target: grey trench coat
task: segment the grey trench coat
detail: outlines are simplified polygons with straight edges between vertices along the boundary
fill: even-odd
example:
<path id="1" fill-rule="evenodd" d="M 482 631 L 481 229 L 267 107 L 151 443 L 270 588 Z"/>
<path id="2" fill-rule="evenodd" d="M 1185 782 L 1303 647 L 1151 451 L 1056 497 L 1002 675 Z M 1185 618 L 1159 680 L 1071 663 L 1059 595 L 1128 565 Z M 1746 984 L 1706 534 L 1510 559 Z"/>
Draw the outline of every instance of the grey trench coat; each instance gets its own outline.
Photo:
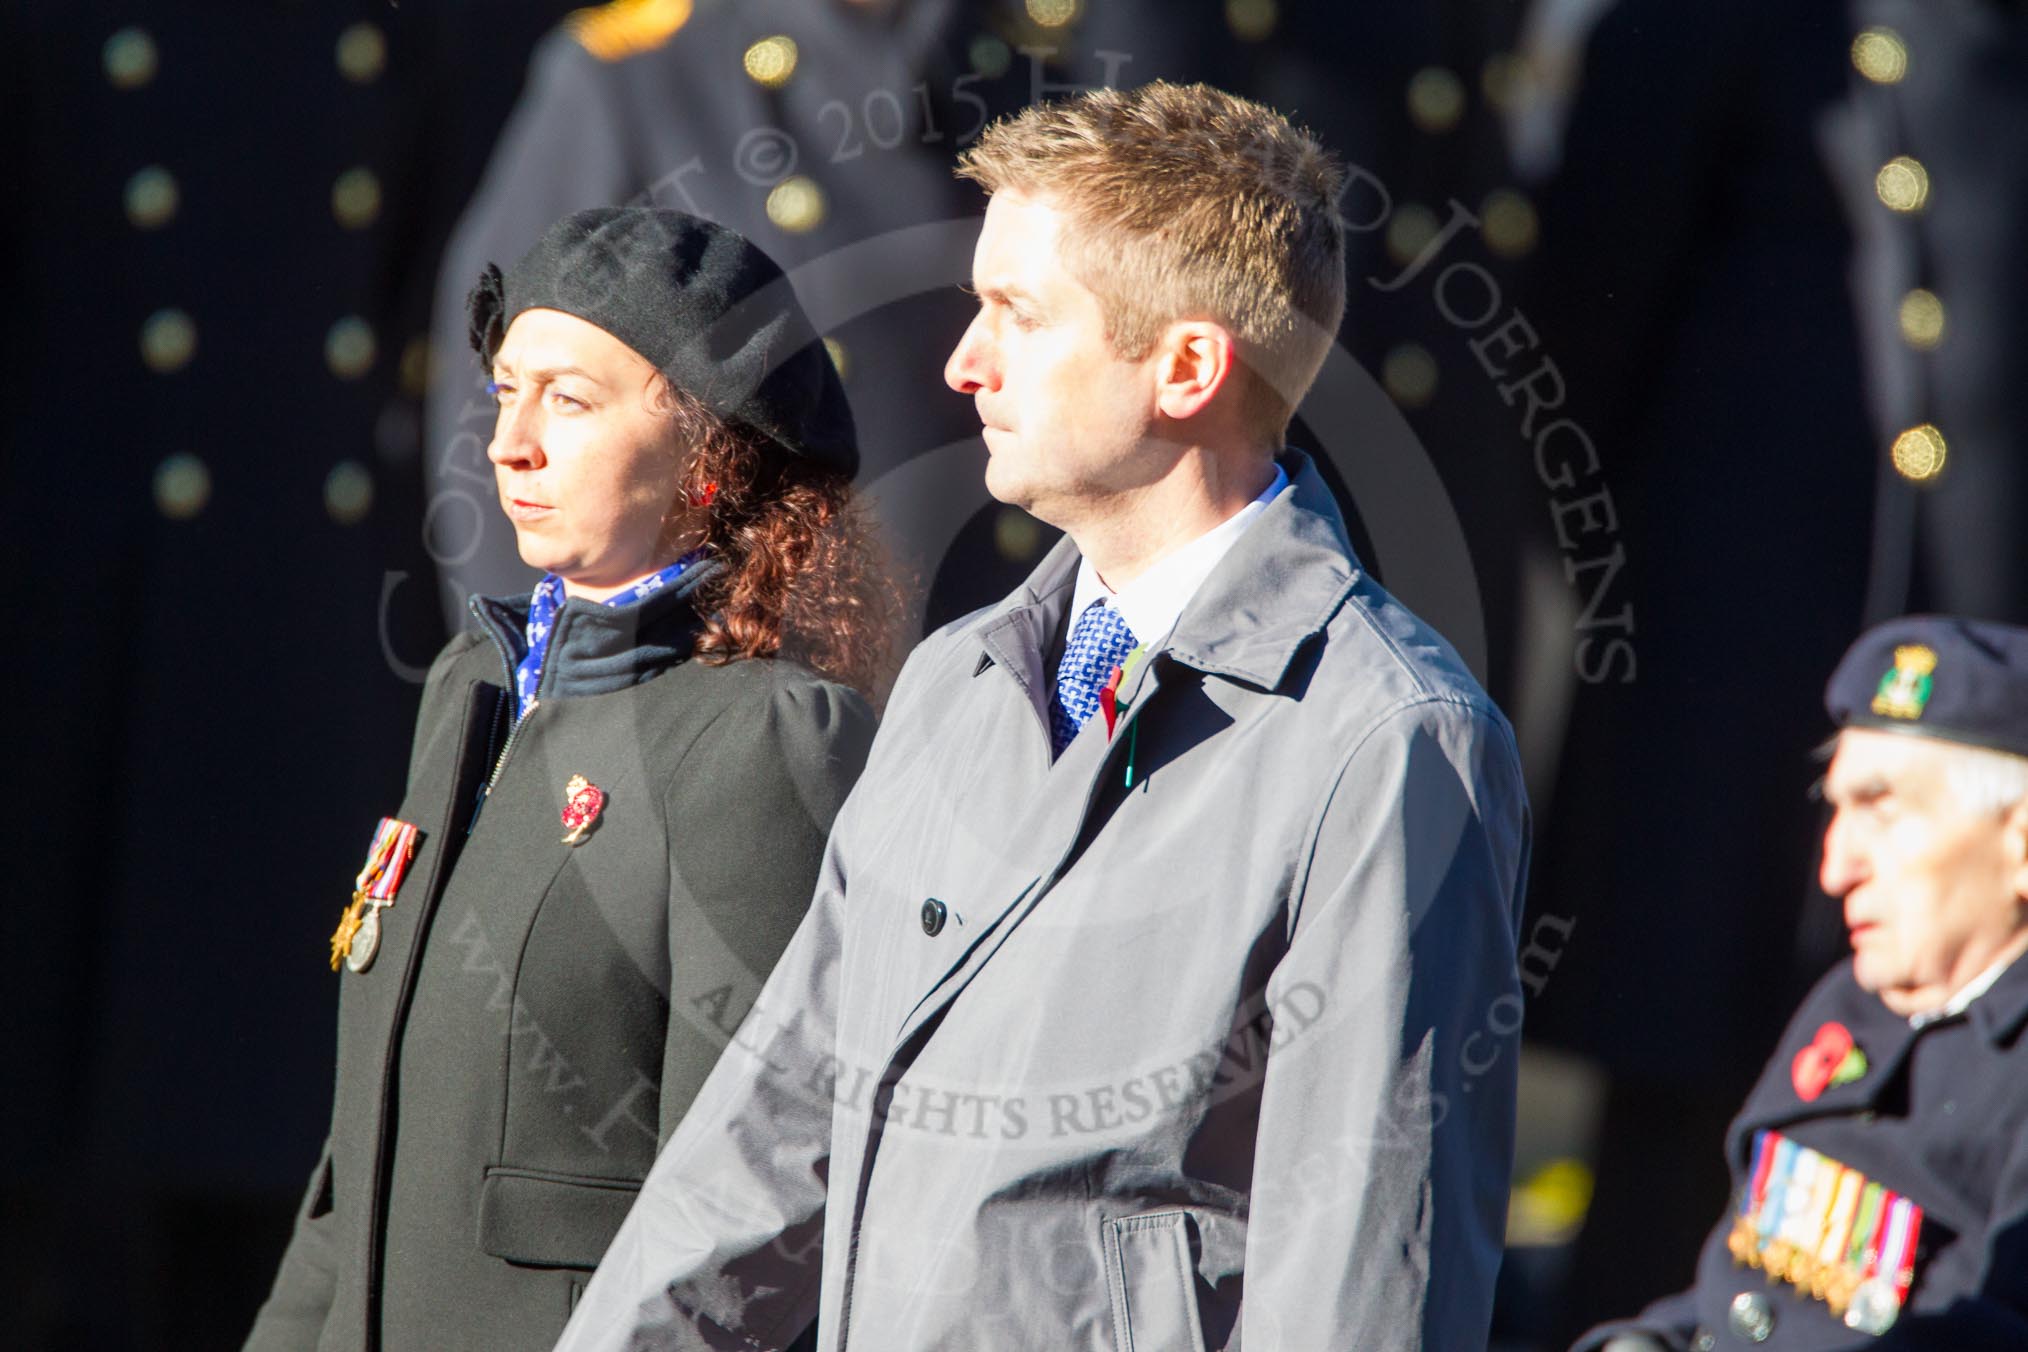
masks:
<path id="1" fill-rule="evenodd" d="M 836 818 L 812 907 L 736 1037 L 661 1155 L 566 1329 L 560 1349 L 783 1347 L 817 1314 L 822 1349 L 1048 1350 L 1483 1348 L 1501 1247 L 1512 1149 L 1517 926 L 1528 844 L 1525 798 L 1511 729 L 1446 644 L 1362 572 L 1328 490 L 1303 454 L 1283 453 L 1291 483 L 1241 537 L 1124 690 L 1116 727 L 1098 714 L 1054 762 L 1046 722 L 1047 682 L 1079 560 L 1067 539 L 1012 597 L 936 632 L 908 660 L 863 776 Z"/>

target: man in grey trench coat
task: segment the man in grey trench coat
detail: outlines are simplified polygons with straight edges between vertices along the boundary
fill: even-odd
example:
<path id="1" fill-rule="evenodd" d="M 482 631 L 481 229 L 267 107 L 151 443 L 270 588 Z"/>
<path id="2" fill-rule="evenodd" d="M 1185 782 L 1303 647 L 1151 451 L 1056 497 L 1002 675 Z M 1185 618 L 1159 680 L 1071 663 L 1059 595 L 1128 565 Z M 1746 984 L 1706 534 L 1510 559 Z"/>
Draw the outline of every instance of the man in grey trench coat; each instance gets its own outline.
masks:
<path id="1" fill-rule="evenodd" d="M 1514 945 L 1528 847 L 1524 796 L 1511 730 L 1447 645 L 1362 571 L 1326 487 L 1301 451 L 1276 449 L 1338 326 L 1344 283 L 1339 170 L 1312 140 L 1266 109 L 1205 88 L 1155 85 L 1034 108 L 988 131 L 960 168 L 992 194 L 973 269 L 981 307 L 945 372 L 981 413 L 992 491 L 1068 534 L 1017 593 L 928 637 L 906 663 L 862 778 L 837 817 L 811 912 L 662 1156 L 569 1323 L 560 1348 L 783 1348 L 815 1319 L 824 1350 L 1483 1349 L 1501 1247 L 1512 1146 L 1515 1055 L 1492 1034 L 1519 999 Z"/>

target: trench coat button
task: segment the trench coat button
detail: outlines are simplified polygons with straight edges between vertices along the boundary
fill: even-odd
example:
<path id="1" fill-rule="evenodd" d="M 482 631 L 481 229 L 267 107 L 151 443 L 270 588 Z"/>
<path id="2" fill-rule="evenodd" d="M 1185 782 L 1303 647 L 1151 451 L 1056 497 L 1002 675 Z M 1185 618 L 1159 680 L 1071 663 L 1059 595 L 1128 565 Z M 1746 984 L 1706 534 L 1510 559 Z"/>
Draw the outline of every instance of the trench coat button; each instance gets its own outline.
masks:
<path id="1" fill-rule="evenodd" d="M 946 924 L 947 908 L 943 902 L 933 897 L 924 901 L 921 908 L 920 917 L 923 930 L 929 936 L 934 937 L 941 933 Z"/>
<path id="2" fill-rule="evenodd" d="M 1752 1343 L 1763 1343 L 1771 1336 L 1774 1324 L 1774 1312 L 1767 1296 L 1759 1292 L 1745 1291 L 1735 1296 L 1729 1308 L 1728 1321 L 1732 1332 L 1743 1340 Z"/>
<path id="3" fill-rule="evenodd" d="M 1691 1344 L 1692 1352 L 1715 1352 L 1716 1344 L 1716 1337 L 1707 1330 L 1700 1327 L 1697 1331 L 1696 1335 Z"/>

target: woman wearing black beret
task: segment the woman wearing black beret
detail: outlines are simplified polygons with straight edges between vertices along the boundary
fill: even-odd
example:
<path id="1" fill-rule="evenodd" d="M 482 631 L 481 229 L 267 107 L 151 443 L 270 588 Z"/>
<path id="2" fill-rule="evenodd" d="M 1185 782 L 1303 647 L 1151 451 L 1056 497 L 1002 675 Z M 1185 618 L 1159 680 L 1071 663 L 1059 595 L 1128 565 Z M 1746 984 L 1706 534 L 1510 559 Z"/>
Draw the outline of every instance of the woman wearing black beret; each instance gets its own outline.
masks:
<path id="1" fill-rule="evenodd" d="M 471 296 L 473 336 L 500 408 L 489 457 L 524 560 L 544 574 L 531 596 L 472 600 L 475 629 L 452 640 L 428 675 L 403 804 L 380 824 L 330 947 L 342 984 L 332 1129 L 249 1349 L 548 1349 L 654 1158 L 735 1029 L 808 905 L 830 820 L 862 764 L 874 721 L 864 697 L 883 659 L 890 607 L 849 501 L 857 444 L 838 378 L 776 266 L 737 234 L 676 212 L 614 207 L 569 216 L 505 275 L 491 267 Z"/>

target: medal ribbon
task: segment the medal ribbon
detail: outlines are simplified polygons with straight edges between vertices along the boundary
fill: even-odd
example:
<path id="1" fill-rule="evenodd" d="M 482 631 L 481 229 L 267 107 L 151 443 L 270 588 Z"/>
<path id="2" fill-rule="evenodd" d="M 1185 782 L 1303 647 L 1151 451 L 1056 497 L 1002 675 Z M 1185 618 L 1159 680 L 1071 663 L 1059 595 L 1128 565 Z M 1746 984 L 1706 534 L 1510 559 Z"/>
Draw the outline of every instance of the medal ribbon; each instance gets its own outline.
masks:
<path id="1" fill-rule="evenodd" d="M 356 890 L 368 900 L 385 904 L 392 902 L 413 857 L 419 835 L 419 827 L 393 818 L 382 818 L 376 830 L 365 865 L 356 879 Z"/>
<path id="2" fill-rule="evenodd" d="M 1842 1316 L 1862 1286 L 1885 1288 L 1897 1307 L 1909 1293 L 1922 1219 L 1921 1207 L 1858 1171 L 1770 1130 L 1756 1133 L 1747 1187 L 1742 1190 L 1728 1247 L 1737 1263 L 1763 1269 L 1772 1280 L 1785 1280 Z"/>

